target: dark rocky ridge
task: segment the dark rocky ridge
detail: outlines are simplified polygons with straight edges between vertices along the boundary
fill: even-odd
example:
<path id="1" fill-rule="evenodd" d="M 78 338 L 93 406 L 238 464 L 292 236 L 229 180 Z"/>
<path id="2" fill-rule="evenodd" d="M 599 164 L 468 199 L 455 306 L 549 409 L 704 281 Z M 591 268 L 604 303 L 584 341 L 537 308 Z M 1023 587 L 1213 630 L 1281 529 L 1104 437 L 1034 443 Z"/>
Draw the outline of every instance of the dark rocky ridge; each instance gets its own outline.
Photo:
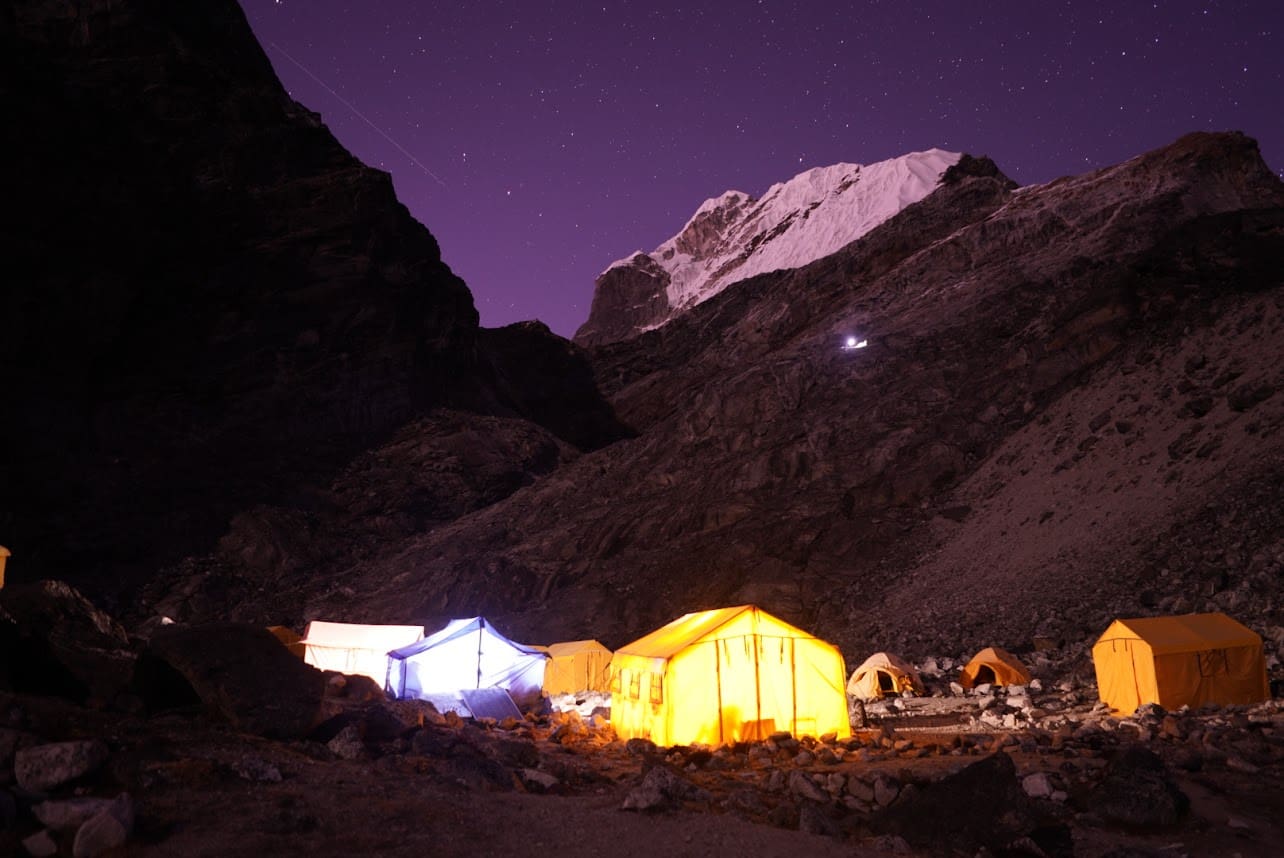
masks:
<path id="1" fill-rule="evenodd" d="M 0 343 L 0 385 L 9 404 L 0 426 L 0 530 L 20 558 L 10 575 L 71 577 L 94 591 L 148 578 L 157 566 L 211 546 L 234 514 L 256 503 L 284 503 L 306 510 L 342 464 L 429 410 L 441 406 L 536 421 L 572 445 L 593 449 L 621 432 L 595 388 L 583 354 L 539 325 L 482 331 L 468 289 L 442 262 L 436 241 L 397 201 L 388 175 L 360 164 L 336 142 L 317 116 L 287 97 L 235 2 L 212 0 L 178 4 L 100 1 L 76 4 L 24 3 L 0 8 L 0 92 L 8 111 L 0 135 L 7 158 L 1 247 L 12 274 L 0 300 L 6 331 Z"/>

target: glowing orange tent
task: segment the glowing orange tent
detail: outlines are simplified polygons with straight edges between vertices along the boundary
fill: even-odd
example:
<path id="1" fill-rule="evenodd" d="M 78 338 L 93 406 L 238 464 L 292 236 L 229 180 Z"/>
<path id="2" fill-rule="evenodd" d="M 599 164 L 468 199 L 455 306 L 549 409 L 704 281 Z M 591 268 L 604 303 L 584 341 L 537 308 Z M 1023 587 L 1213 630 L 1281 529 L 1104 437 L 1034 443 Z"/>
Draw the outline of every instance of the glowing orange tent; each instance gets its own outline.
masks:
<path id="1" fill-rule="evenodd" d="M 845 665 L 837 648 L 750 605 L 689 613 L 616 651 L 611 666 L 611 722 L 619 738 L 648 738 L 662 746 L 697 743 L 713 744 L 762 739 L 779 730 L 799 735 L 850 734 L 845 689 Z"/>
<path id="2" fill-rule="evenodd" d="M 1224 614 L 1208 613 L 1176 616 L 1115 620 L 1095 644 L 1092 653 L 1100 699 L 1119 714 L 1131 714 L 1141 705 L 1154 702 L 1168 709 L 1214 703 L 1221 705 L 1259 702 L 1270 698 L 1261 636 Z"/>
<path id="3" fill-rule="evenodd" d="M 7 559 L 12 554 L 5 546 L 0 546 L 0 588 L 3 588 L 4 584 L 4 572 Z"/>
<path id="4" fill-rule="evenodd" d="M 608 691 L 609 687 L 612 652 L 597 640 L 581 640 L 551 644 L 545 649 L 551 657 L 545 668 L 543 689 L 549 694 L 572 693 L 582 691 Z"/>
<path id="5" fill-rule="evenodd" d="M 963 669 L 958 682 L 965 688 L 971 688 L 977 685 L 988 684 L 999 686 L 1024 685 L 1030 683 L 1031 675 L 1018 658 L 1005 650 L 995 647 L 987 647 L 976 654 Z"/>

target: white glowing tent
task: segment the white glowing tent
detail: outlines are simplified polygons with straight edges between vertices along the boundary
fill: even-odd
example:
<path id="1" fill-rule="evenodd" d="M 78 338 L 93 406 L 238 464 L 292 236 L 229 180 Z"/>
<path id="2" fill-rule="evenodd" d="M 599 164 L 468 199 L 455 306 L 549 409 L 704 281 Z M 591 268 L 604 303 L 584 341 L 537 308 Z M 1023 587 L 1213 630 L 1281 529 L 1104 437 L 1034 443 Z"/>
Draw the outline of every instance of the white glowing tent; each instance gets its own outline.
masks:
<path id="1" fill-rule="evenodd" d="M 387 672 L 388 652 L 424 638 L 423 626 L 379 625 L 357 624 L 313 620 L 309 623 L 301 643 L 304 647 L 304 661 L 320 669 L 367 676 L 379 683 L 383 682 Z"/>
<path id="2" fill-rule="evenodd" d="M 541 694 L 545 668 L 549 655 L 536 647 L 515 643 L 498 632 L 484 617 L 453 620 L 439 632 L 389 653 L 385 690 L 395 698 L 402 699 L 454 695 L 465 689 L 501 688 L 508 692 L 518 706 L 526 707 L 538 700 Z"/>

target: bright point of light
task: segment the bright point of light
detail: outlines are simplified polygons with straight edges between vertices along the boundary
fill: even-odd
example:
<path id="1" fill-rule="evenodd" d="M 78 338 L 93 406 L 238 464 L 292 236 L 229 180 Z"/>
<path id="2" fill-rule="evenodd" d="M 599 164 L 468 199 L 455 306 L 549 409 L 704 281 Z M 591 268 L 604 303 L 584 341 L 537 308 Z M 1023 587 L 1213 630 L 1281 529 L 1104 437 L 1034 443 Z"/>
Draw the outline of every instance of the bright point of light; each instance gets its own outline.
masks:
<path id="1" fill-rule="evenodd" d="M 857 340 L 854 336 L 849 336 L 846 341 L 846 348 L 855 348 L 856 346 Z"/>
<path id="2" fill-rule="evenodd" d="M 844 340 L 843 350 L 852 350 L 867 348 L 868 342 L 866 339 L 859 339 L 855 336 L 849 336 Z"/>

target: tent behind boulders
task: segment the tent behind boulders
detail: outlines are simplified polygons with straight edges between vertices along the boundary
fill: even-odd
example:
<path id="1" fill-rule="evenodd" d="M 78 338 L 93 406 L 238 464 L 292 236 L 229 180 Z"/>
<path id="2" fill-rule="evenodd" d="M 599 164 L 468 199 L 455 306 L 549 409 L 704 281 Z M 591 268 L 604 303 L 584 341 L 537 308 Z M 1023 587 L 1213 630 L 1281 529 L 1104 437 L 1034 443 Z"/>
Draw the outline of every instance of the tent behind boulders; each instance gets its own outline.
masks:
<path id="1" fill-rule="evenodd" d="M 484 617 L 451 620 L 444 629 L 421 640 L 388 653 L 385 690 L 398 699 L 430 699 L 456 694 L 463 689 L 499 688 L 507 691 L 517 705 L 525 709 L 540 699 L 548 654 L 536 647 L 515 643 L 497 631 Z"/>
<path id="2" fill-rule="evenodd" d="M 302 643 L 305 648 L 304 661 L 320 669 L 367 676 L 382 686 L 386 677 L 389 652 L 422 639 L 424 629 L 420 626 L 355 624 L 313 620 L 308 624 Z"/>
<path id="3" fill-rule="evenodd" d="M 689 613 L 616 651 L 612 664 L 611 691 L 611 724 L 620 739 L 647 738 L 661 746 L 696 743 L 715 744 L 764 739 L 781 730 L 797 735 L 850 735 L 843 659 L 837 648 L 750 605 Z"/>
<path id="4" fill-rule="evenodd" d="M 1154 702 L 1168 709 L 1212 703 L 1221 705 L 1251 703 L 1270 699 L 1261 637 L 1254 632 L 1223 613 L 1114 620 L 1092 649 L 1100 699 L 1118 713 L 1131 714 L 1141 705 Z"/>
<path id="5" fill-rule="evenodd" d="M 306 654 L 306 647 L 302 640 L 301 636 L 292 629 L 286 626 L 275 625 L 267 627 L 268 631 L 282 643 L 292 655 L 302 659 Z"/>
<path id="6" fill-rule="evenodd" d="M 1030 682 L 1031 676 L 1020 660 L 1009 652 L 997 647 L 987 647 L 976 654 L 963 669 L 958 683 L 968 689 L 978 685 L 989 684 L 997 686 L 1024 685 Z"/>
<path id="7" fill-rule="evenodd" d="M 872 700 L 909 691 L 921 694 L 925 691 L 922 680 L 914 667 L 897 656 L 884 652 L 878 652 L 871 656 L 854 671 L 846 687 L 847 693 L 861 700 Z"/>
<path id="8" fill-rule="evenodd" d="M 610 669 L 612 652 L 597 640 L 581 640 L 551 644 L 546 649 L 550 657 L 544 676 L 544 690 L 550 694 L 572 693 L 584 691 L 609 691 Z"/>

